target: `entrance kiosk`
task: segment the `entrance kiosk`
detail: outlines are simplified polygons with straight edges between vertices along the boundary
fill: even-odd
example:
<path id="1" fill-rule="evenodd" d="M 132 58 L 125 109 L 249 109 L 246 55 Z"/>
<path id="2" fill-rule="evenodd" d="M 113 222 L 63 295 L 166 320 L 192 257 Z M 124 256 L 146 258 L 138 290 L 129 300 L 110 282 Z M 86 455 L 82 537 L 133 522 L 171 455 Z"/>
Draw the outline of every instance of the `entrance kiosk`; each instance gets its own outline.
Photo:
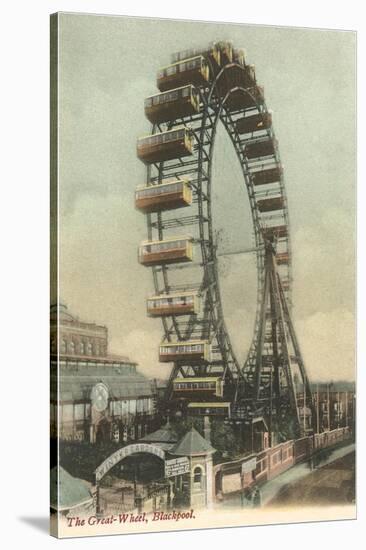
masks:
<path id="1" fill-rule="evenodd" d="M 185 506 L 191 508 L 210 507 L 213 499 L 213 472 L 212 455 L 216 452 L 208 440 L 201 436 L 193 427 L 178 441 L 168 422 L 165 426 L 136 443 L 121 448 L 105 459 L 95 471 L 96 514 L 103 514 L 100 504 L 100 483 L 103 477 L 118 463 L 128 456 L 143 453 L 155 455 L 164 462 L 165 477 L 169 484 L 169 497 L 166 505 L 170 506 L 170 490 L 175 495 L 179 493 L 184 494 Z M 141 510 L 144 503 L 140 502 Z"/>
<path id="2" fill-rule="evenodd" d="M 192 427 L 174 447 L 170 449 L 169 454 L 179 457 L 187 457 L 189 461 L 189 472 L 184 476 L 182 476 L 182 481 L 187 480 L 188 484 L 189 504 L 192 508 L 210 507 L 212 503 L 213 487 L 213 480 L 212 471 L 213 467 L 212 460 L 212 456 L 216 451 L 206 439 L 205 439 Z"/>

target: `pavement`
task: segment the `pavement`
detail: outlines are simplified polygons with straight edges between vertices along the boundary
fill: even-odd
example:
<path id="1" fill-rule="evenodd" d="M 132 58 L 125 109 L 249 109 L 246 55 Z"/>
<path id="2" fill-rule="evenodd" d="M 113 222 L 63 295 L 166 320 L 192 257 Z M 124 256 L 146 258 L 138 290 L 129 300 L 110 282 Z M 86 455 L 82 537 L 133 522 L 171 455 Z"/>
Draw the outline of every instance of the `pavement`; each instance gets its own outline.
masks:
<path id="1" fill-rule="evenodd" d="M 355 496 L 355 451 L 338 459 L 333 462 L 315 470 L 307 475 L 296 481 L 287 484 L 265 505 L 271 507 L 301 505 L 326 505 L 345 504 L 354 502 Z"/>

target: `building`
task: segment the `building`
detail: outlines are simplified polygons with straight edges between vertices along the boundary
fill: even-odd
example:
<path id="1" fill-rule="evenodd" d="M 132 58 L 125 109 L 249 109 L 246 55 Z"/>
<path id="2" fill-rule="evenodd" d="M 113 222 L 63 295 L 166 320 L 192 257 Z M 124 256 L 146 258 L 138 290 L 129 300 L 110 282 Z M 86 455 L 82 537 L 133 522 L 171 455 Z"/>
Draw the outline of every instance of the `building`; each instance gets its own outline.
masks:
<path id="1" fill-rule="evenodd" d="M 327 431 L 348 426 L 354 430 L 355 425 L 356 405 L 356 401 L 355 384 L 351 382 L 344 382 L 340 381 L 338 382 L 313 384 L 311 388 L 313 397 L 315 417 L 315 427 L 317 432 Z M 298 403 L 300 408 L 300 417 L 303 418 L 302 413 L 302 408 L 304 401 L 304 395 L 302 391 L 297 394 Z"/>
<path id="2" fill-rule="evenodd" d="M 114 441 L 124 443 L 136 440 L 155 429 L 157 425 L 154 390 L 150 381 L 138 371 L 136 363 L 125 357 L 108 354 L 108 332 L 106 327 L 81 321 L 70 313 L 65 305 L 51 307 L 51 409 L 50 413 L 51 425 L 51 437 L 57 437 L 57 430 L 60 440 L 99 442 Z M 57 339 L 57 319 L 59 315 L 59 336 Z"/>
<path id="3" fill-rule="evenodd" d="M 50 321 L 51 355 L 55 354 L 59 351 L 60 356 L 69 356 L 92 357 L 106 357 L 108 352 L 108 332 L 107 327 L 87 322 L 81 321 L 69 312 L 67 306 L 63 304 L 59 304 L 59 306 L 55 305 L 51 306 Z M 57 332 L 58 330 L 57 321 L 59 317 L 59 338 L 57 338 Z"/>

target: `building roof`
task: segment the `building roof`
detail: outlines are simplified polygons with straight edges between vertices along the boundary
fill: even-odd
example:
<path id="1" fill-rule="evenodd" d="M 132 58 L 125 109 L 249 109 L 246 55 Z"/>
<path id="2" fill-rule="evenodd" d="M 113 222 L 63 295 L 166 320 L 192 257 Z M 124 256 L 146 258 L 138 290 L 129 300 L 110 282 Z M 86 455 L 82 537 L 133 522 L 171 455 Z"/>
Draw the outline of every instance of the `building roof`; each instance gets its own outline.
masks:
<path id="1" fill-rule="evenodd" d="M 60 511 L 63 510 L 67 510 L 83 504 L 86 504 L 92 501 L 93 497 L 85 482 L 81 479 L 75 478 L 68 473 L 65 469 L 60 466 L 55 466 L 50 473 L 50 504 L 52 508 Z"/>
<path id="2" fill-rule="evenodd" d="M 70 366 L 75 366 L 77 362 L 80 366 L 83 362 L 92 365 L 113 365 L 116 367 L 121 367 L 123 368 L 127 365 L 137 365 L 137 363 L 133 361 L 128 357 L 119 355 L 109 354 L 105 356 L 87 355 L 83 355 L 72 353 L 59 353 L 60 361 L 61 362 L 67 363 Z M 54 363 L 57 359 L 57 356 L 55 353 L 52 359 L 53 359 Z"/>
<path id="3" fill-rule="evenodd" d="M 170 423 L 168 422 L 156 431 L 144 436 L 140 441 L 142 442 L 157 443 L 176 444 L 178 440 L 177 436 L 172 429 Z"/>
<path id="4" fill-rule="evenodd" d="M 192 426 L 191 430 L 185 434 L 181 440 L 170 450 L 170 453 L 174 455 L 187 456 L 194 456 L 206 454 L 212 454 L 216 451 L 206 439 L 201 436 L 193 426 Z"/>
<path id="5" fill-rule="evenodd" d="M 61 401 L 89 401 L 92 388 L 98 383 L 104 383 L 108 390 L 111 398 L 120 400 L 141 397 L 151 397 L 153 394 L 151 383 L 146 377 L 137 371 L 135 365 L 123 365 L 119 366 L 103 364 L 91 364 L 83 363 L 80 367 L 76 361 L 74 366 L 66 366 L 61 363 L 59 370 L 59 388 Z M 57 368 L 51 369 L 51 401 L 57 401 Z"/>
<path id="6" fill-rule="evenodd" d="M 58 303 L 51 304 L 50 309 L 50 322 L 51 326 L 57 325 L 57 322 L 63 328 L 76 326 L 80 328 L 88 329 L 102 333 L 105 335 L 107 334 L 107 327 L 104 325 L 100 325 L 94 322 L 88 322 L 82 321 L 75 315 L 71 312 L 65 304 L 60 302 Z"/>
<path id="7" fill-rule="evenodd" d="M 70 312 L 65 304 L 61 303 L 55 303 L 50 306 L 50 313 L 51 321 L 57 321 L 57 317 L 59 317 L 60 323 L 62 323 L 62 321 L 75 321 L 76 317 Z"/>

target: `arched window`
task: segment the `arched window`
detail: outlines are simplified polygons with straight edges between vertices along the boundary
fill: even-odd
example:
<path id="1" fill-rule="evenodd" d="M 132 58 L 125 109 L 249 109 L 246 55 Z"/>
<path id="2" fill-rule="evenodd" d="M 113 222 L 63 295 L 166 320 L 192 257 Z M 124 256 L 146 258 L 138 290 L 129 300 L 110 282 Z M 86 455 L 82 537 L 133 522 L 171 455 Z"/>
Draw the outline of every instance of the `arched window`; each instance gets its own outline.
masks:
<path id="1" fill-rule="evenodd" d="M 68 350 L 70 354 L 75 354 L 75 344 L 73 340 L 71 340 L 68 344 Z"/>
<path id="2" fill-rule="evenodd" d="M 196 467 L 194 470 L 194 483 L 201 484 L 202 480 L 202 469 L 200 467 Z"/>
<path id="3" fill-rule="evenodd" d="M 92 343 L 89 341 L 87 344 L 87 355 L 90 356 L 92 355 Z"/>
<path id="4" fill-rule="evenodd" d="M 85 353 L 85 344 L 82 340 L 79 345 L 79 351 L 81 355 L 84 355 Z"/>

